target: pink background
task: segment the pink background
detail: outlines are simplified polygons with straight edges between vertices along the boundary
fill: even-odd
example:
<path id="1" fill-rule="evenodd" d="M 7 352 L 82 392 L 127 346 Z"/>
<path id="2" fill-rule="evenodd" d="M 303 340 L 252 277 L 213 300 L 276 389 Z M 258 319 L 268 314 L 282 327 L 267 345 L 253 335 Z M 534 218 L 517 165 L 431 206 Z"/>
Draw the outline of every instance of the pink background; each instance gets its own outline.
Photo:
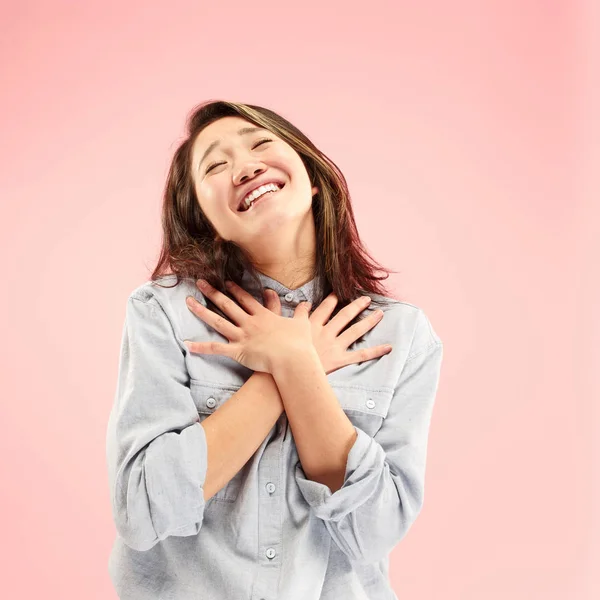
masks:
<path id="1" fill-rule="evenodd" d="M 600 341 L 599 194 L 600 127 L 597 114 L 600 60 L 598 3 L 533 1 L 443 2 L 296 3 L 88 2 L 22 2 L 4 6 L 0 29 L 2 143 L 0 249 L 4 258 L 1 301 L 2 434 L 2 597 L 93 600 L 115 598 L 106 565 L 114 537 L 105 460 L 105 432 L 116 384 L 118 353 L 127 294 L 149 277 L 160 243 L 160 202 L 167 168 L 189 110 L 204 100 L 227 99 L 267 106 L 289 118 L 340 166 L 348 181 L 362 238 L 375 257 L 396 272 L 388 282 L 394 291 L 425 310 L 445 344 L 444 366 L 430 434 L 425 507 L 413 528 L 391 555 L 391 581 L 399 598 L 480 600 L 589 599 L 600 597 L 600 472 L 598 353 Z"/>

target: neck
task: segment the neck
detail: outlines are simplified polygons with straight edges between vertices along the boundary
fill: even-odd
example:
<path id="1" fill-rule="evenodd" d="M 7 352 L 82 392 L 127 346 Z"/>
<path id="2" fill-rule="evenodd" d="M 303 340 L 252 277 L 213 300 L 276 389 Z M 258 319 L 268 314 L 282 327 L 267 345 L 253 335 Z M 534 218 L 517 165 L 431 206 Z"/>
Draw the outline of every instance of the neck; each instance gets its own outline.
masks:
<path id="1" fill-rule="evenodd" d="M 311 262 L 311 266 L 304 269 L 297 265 L 291 269 L 288 265 L 281 267 L 274 266 L 268 269 L 257 267 L 259 271 L 284 285 L 286 287 L 291 290 L 297 289 L 309 281 L 314 278 L 314 267 Z"/>
<path id="2" fill-rule="evenodd" d="M 296 289 L 313 279 L 316 260 L 316 243 L 314 223 L 311 212 L 300 227 L 296 229 L 295 235 L 285 235 L 285 232 L 277 231 L 273 236 L 265 236 L 261 239 L 259 247 L 254 249 L 252 253 L 252 261 L 255 267 L 262 273 L 279 282 L 290 289 Z"/>

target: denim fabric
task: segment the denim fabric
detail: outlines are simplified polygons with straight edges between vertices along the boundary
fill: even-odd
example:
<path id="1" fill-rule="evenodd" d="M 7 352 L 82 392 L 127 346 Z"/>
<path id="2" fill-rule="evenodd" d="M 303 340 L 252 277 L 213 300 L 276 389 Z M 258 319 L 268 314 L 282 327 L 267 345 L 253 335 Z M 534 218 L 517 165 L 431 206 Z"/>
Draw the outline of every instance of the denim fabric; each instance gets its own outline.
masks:
<path id="1" fill-rule="evenodd" d="M 183 341 L 228 341 L 189 310 L 184 299 L 191 294 L 206 306 L 206 299 L 191 280 L 185 280 L 169 290 L 147 282 L 136 288 L 127 299 L 115 398 L 107 426 L 106 449 L 112 511 L 117 534 L 108 562 L 110 576 L 120 600 L 389 600 L 397 598 L 388 580 L 389 552 L 404 538 L 423 507 L 428 432 L 441 369 L 443 345 L 422 309 L 400 300 L 384 308 L 384 319 L 348 350 L 391 343 L 393 352 L 380 358 L 346 366 L 326 376 L 358 436 L 349 453 L 343 487 L 332 494 L 327 486 L 308 479 L 304 474 L 285 412 L 244 467 L 215 495 L 205 503 L 202 492 L 207 468 L 207 443 L 202 423 L 242 386 L 254 372 L 226 356 L 191 354 Z M 314 298 L 316 279 L 294 290 L 261 273 L 261 284 L 278 292 L 284 316 L 291 317 L 297 303 Z M 245 273 L 242 286 L 263 304 L 262 292 Z M 166 275 L 159 283 L 172 286 L 175 277 Z"/>

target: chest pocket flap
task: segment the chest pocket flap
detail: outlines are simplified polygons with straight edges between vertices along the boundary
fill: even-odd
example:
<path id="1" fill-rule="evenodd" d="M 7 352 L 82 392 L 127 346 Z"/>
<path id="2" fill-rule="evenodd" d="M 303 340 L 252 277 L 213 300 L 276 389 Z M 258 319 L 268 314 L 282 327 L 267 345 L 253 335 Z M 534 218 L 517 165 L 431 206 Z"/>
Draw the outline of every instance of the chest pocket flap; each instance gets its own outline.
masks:
<path id="1" fill-rule="evenodd" d="M 342 408 L 350 420 L 354 425 L 368 433 L 372 438 L 381 426 L 388 413 L 393 393 L 393 389 L 385 389 L 366 388 L 355 386 L 335 385 L 331 385 Z"/>
<path id="2" fill-rule="evenodd" d="M 193 399 L 200 416 L 201 420 L 211 414 L 233 395 L 240 387 L 232 386 L 211 384 L 191 378 L 190 383 L 190 388 Z"/>

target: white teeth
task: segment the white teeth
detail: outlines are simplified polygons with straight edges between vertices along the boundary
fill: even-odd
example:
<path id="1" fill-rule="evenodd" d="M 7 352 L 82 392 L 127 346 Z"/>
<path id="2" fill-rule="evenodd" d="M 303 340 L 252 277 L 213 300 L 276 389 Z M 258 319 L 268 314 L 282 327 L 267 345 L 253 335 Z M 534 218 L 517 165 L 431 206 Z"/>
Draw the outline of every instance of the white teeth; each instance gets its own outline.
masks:
<path id="1" fill-rule="evenodd" d="M 267 184 L 260 187 L 255 190 L 245 198 L 243 202 L 247 210 L 253 202 L 265 193 L 273 191 L 274 193 L 280 189 L 278 185 L 273 183 L 274 184 Z"/>

